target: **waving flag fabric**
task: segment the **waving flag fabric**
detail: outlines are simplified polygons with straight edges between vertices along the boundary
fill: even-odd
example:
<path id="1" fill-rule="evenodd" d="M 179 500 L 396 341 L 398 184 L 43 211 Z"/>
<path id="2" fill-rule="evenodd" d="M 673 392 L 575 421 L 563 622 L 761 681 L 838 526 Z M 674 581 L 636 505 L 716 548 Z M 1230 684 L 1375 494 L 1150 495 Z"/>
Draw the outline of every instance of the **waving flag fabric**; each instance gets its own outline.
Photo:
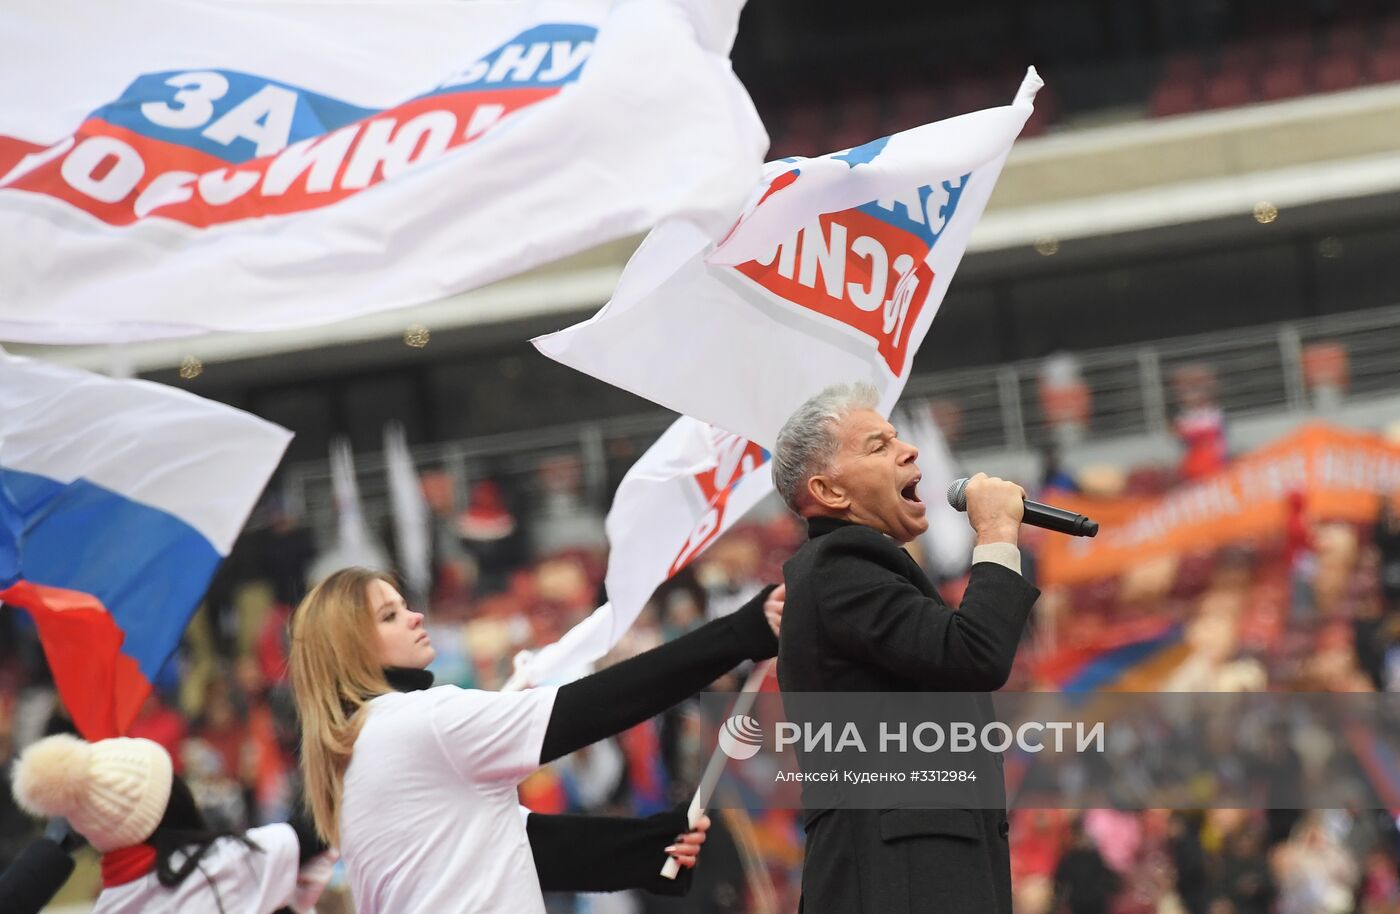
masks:
<path id="1" fill-rule="evenodd" d="M 588 374 L 771 448 L 784 419 L 809 397 L 834 381 L 870 381 L 881 393 L 880 411 L 888 416 L 905 384 L 913 355 L 926 334 L 1014 142 L 1030 113 L 1041 80 L 1030 70 L 1012 106 L 981 111 L 918 128 L 815 159 L 789 159 L 770 163 L 744 214 L 717 247 L 703 228 L 682 218 L 668 220 L 651 233 L 629 263 L 612 300 L 589 321 L 533 341 L 544 354 Z"/>
<path id="2" fill-rule="evenodd" d="M 0 602 L 25 609 L 33 617 L 61 695 L 81 733 L 90 740 L 124 733 L 148 693 L 152 680 L 173 651 L 218 564 L 227 553 L 291 438 L 288 431 L 242 412 L 163 386 L 141 381 L 120 381 L 0 353 Z"/>
<path id="3" fill-rule="evenodd" d="M 758 445 L 685 416 L 677 420 L 629 471 L 620 484 L 606 522 L 611 547 L 606 582 L 609 601 L 555 642 L 519 663 L 512 681 L 515 686 L 534 685 L 571 678 L 608 652 L 629 628 L 658 586 L 685 567 L 772 490 L 769 452 Z"/>
<path id="4" fill-rule="evenodd" d="M 1035 662 L 1036 677 L 1066 692 L 1121 691 L 1152 691 L 1160 688 L 1163 682 L 1182 662 L 1189 651 L 1182 624 L 1169 620 L 1142 619 L 1122 624 L 1103 633 L 1090 643 L 1063 649 Z"/>
<path id="5" fill-rule="evenodd" d="M 426 603 L 432 585 L 431 513 L 423 492 L 417 470 L 408 449 L 404 427 L 396 421 L 384 427 L 385 467 L 394 532 L 397 566 L 410 593 Z"/>
<path id="6" fill-rule="evenodd" d="M 0 83 L 13 88 L 0 110 L 0 339 L 55 343 L 148 339 L 222 330 L 262 330 L 311 325 L 435 299 L 514 274 L 681 214 L 722 232 L 759 176 L 767 138 L 727 59 L 743 0 L 577 0 L 444 2 L 440 0 L 264 0 L 131 0 L 118 4 L 63 0 L 14 0 L 0 19 Z"/>

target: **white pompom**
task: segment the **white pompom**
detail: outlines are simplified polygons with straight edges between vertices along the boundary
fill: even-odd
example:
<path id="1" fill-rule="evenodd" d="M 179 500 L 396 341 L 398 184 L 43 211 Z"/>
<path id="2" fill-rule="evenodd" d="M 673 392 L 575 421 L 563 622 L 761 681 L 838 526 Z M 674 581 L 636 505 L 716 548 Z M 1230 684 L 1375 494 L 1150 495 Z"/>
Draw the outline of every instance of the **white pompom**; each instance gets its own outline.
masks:
<path id="1" fill-rule="evenodd" d="M 83 800 L 88 788 L 92 747 L 86 742 L 69 734 L 59 734 L 35 742 L 24 751 L 15 764 L 13 772 L 13 792 L 18 805 L 31 815 L 38 817 L 70 816 Z"/>

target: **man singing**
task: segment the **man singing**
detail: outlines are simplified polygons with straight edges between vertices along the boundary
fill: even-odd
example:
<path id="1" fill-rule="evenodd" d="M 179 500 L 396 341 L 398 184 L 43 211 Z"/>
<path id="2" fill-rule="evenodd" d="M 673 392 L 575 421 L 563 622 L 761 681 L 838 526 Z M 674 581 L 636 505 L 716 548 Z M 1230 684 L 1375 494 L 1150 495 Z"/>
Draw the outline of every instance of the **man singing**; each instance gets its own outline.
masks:
<path id="1" fill-rule="evenodd" d="M 808 522 L 809 539 L 785 566 L 786 605 L 779 652 L 779 680 L 783 692 L 991 692 L 1007 682 L 1018 640 L 1039 592 L 1021 577 L 1017 542 L 1025 492 L 1016 484 L 978 474 L 967 484 L 967 516 L 977 535 L 970 581 L 959 611 L 948 607 L 903 546 L 929 527 L 918 491 L 917 449 L 897 438 L 896 431 L 875 409 L 878 393 L 867 384 L 833 385 L 807 401 L 787 420 L 778 437 L 772 463 L 775 488 L 790 508 Z M 804 794 L 806 842 L 802 908 L 804 914 L 934 912 L 941 914 L 1011 914 L 1010 862 L 1005 809 L 827 809 Z"/>

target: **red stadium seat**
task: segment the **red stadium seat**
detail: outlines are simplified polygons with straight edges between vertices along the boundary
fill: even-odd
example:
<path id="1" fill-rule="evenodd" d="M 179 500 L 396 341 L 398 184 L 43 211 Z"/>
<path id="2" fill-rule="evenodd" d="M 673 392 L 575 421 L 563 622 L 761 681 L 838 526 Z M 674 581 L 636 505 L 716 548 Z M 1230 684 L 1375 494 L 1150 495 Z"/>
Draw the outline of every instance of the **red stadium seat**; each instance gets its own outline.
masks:
<path id="1" fill-rule="evenodd" d="M 1214 109 L 1241 106 L 1250 103 L 1253 99 L 1253 94 L 1250 73 L 1240 70 L 1231 70 L 1217 73 L 1208 80 L 1204 92 L 1204 101 L 1205 107 Z"/>
<path id="2" fill-rule="evenodd" d="M 880 100 L 874 96 L 862 95 L 852 95 L 843 99 L 837 119 L 837 126 L 831 138 L 832 149 L 842 149 L 857 146 L 886 135 L 879 113 Z"/>
<path id="3" fill-rule="evenodd" d="M 1203 62 L 1199 53 L 1192 51 L 1186 51 L 1171 55 L 1167 60 L 1162 76 L 1163 82 L 1198 81 L 1204 74 Z"/>
<path id="4" fill-rule="evenodd" d="M 1267 48 L 1266 56 L 1269 64 L 1274 67 L 1284 64 L 1305 64 L 1310 61 L 1314 53 L 1313 37 L 1307 32 L 1298 32 L 1278 36 L 1271 40 Z"/>
<path id="5" fill-rule="evenodd" d="M 950 104 L 953 114 L 962 114 L 991 107 L 1009 104 L 1012 97 L 985 80 L 975 79 L 957 82 L 950 91 Z"/>
<path id="6" fill-rule="evenodd" d="M 899 91 L 893 99 L 894 121 L 893 130 L 905 130 L 941 119 L 945 108 L 941 94 L 937 89 L 929 86 L 913 86 Z"/>
<path id="7" fill-rule="evenodd" d="M 1201 105 L 1199 83 L 1195 80 L 1182 80 L 1180 81 L 1164 81 L 1158 84 L 1153 93 L 1150 104 L 1150 114 L 1155 117 L 1163 117 L 1184 114 L 1198 110 Z"/>
<path id="8" fill-rule="evenodd" d="M 1223 47 L 1219 53 L 1216 70 L 1220 73 L 1257 70 L 1262 62 L 1263 52 L 1263 45 L 1256 41 L 1243 41 Z"/>
<path id="9" fill-rule="evenodd" d="M 1363 81 L 1363 73 L 1359 57 L 1330 55 L 1319 61 L 1316 71 L 1316 87 L 1318 92 L 1329 92 L 1340 91 L 1360 86 Z"/>
<path id="10" fill-rule="evenodd" d="M 1347 23 L 1336 27 L 1328 34 L 1326 42 L 1326 52 L 1329 57 L 1349 56 L 1358 60 L 1364 56 L 1369 46 L 1368 36 L 1364 25 L 1357 23 Z"/>
<path id="11" fill-rule="evenodd" d="M 773 141 L 771 151 L 776 158 L 794 155 L 810 156 L 828 153 L 830 143 L 829 110 L 822 105 L 808 102 L 792 105 L 780 122 L 781 126 L 773 131 Z"/>
<path id="12" fill-rule="evenodd" d="M 769 158 L 782 158 L 792 156 L 803 156 L 808 157 L 822 155 L 832 150 L 829 132 L 820 130 L 786 130 L 774 134 Z"/>
<path id="13" fill-rule="evenodd" d="M 1298 61 L 1276 63 L 1263 73 L 1259 82 L 1261 100 L 1270 101 L 1296 97 L 1310 92 L 1309 75 L 1304 64 Z"/>
<path id="14" fill-rule="evenodd" d="M 1031 116 L 1027 121 L 1020 136 L 1026 138 L 1043 135 L 1046 131 L 1051 120 L 1050 108 L 1037 104 Z"/>
<path id="15" fill-rule="evenodd" d="M 1379 43 L 1381 48 L 1400 48 L 1400 13 L 1383 22 L 1379 29 Z"/>
<path id="16" fill-rule="evenodd" d="M 794 105 L 788 109 L 784 124 L 788 129 L 798 132 L 823 130 L 828 126 L 830 119 L 828 108 L 820 104 L 808 102 Z"/>
<path id="17" fill-rule="evenodd" d="M 1389 82 L 1400 82 L 1400 44 L 1388 47 L 1383 47 L 1374 52 L 1371 58 L 1370 68 L 1372 81 L 1380 83 Z"/>

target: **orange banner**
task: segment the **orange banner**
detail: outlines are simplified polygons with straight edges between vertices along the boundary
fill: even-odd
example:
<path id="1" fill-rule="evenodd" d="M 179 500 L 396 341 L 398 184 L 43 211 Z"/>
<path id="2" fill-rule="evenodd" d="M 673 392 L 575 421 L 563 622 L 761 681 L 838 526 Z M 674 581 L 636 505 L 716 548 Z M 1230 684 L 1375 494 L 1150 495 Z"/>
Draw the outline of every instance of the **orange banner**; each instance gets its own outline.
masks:
<path id="1" fill-rule="evenodd" d="M 1039 580 L 1045 584 L 1070 584 L 1116 576 L 1144 559 L 1205 550 L 1236 542 L 1282 534 L 1287 515 L 1286 498 L 1291 491 L 1303 491 L 1309 516 L 1314 519 L 1365 522 L 1376 518 L 1379 496 L 1400 492 L 1400 446 L 1389 444 L 1375 434 L 1314 423 L 1239 459 L 1214 477 L 1180 487 L 1157 499 L 1056 498 L 1056 505 L 1094 517 L 1102 525 L 1098 537 L 1091 539 L 1046 535 L 1039 557 Z"/>

